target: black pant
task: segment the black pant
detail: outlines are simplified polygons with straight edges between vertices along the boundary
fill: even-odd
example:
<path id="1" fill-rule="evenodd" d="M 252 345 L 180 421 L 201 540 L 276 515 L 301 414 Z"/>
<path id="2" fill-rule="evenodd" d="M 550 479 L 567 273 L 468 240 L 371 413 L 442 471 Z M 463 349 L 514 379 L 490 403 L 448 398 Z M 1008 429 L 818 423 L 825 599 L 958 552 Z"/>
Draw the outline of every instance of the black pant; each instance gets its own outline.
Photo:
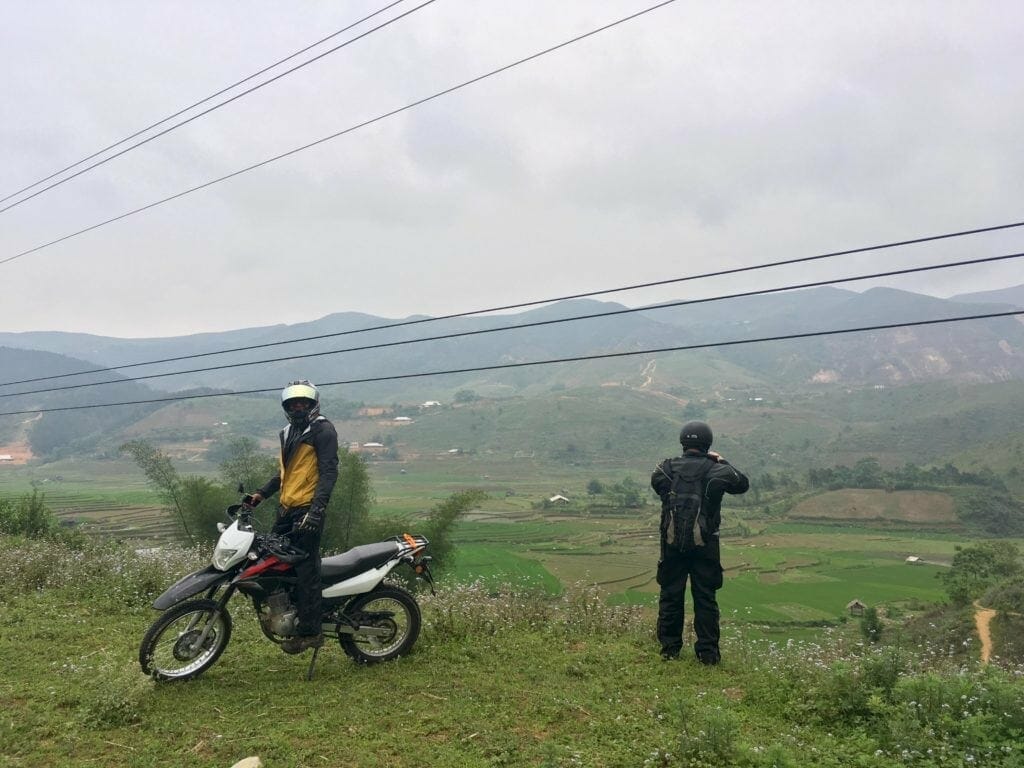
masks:
<path id="1" fill-rule="evenodd" d="M 286 534 L 297 547 L 307 552 L 307 557 L 293 566 L 297 578 L 297 582 L 293 593 L 297 614 L 297 635 L 319 635 L 322 630 L 322 596 L 320 542 L 322 533 L 320 529 L 300 530 L 295 527 L 308 510 L 308 506 L 289 510 L 279 510 L 279 515 L 273 527 L 273 533 Z"/>
<path id="2" fill-rule="evenodd" d="M 717 661 L 720 656 L 719 645 L 720 630 L 719 625 L 720 614 L 715 594 L 723 582 L 723 573 L 718 554 L 717 541 L 708 545 L 709 552 L 684 553 L 665 547 L 663 558 L 658 564 L 657 581 L 661 587 L 657 628 L 657 635 L 664 654 L 677 655 L 682 648 L 685 590 L 688 577 L 694 608 L 695 652 L 699 658 Z"/>

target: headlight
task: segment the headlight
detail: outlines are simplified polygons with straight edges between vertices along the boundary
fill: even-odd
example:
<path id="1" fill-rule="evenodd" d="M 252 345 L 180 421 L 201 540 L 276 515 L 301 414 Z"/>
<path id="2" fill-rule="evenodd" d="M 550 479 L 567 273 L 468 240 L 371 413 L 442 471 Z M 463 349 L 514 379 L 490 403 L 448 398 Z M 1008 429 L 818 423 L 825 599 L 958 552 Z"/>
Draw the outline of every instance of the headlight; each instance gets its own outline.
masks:
<path id="1" fill-rule="evenodd" d="M 231 549 L 218 547 L 215 551 L 212 559 L 212 563 L 214 567 L 220 570 L 227 570 L 231 561 L 237 553 L 239 549 Z"/>

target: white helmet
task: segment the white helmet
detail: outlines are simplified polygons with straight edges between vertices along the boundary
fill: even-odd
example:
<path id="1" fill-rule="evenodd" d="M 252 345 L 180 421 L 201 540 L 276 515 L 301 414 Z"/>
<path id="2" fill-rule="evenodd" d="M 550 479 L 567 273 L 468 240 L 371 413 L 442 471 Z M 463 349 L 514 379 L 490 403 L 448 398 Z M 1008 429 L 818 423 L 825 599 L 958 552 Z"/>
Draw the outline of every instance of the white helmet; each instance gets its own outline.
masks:
<path id="1" fill-rule="evenodd" d="M 289 422 L 295 426 L 304 426 L 315 419 L 319 414 L 320 404 L 319 393 L 316 387 L 307 380 L 298 380 L 289 383 L 282 391 L 281 396 L 282 407 Z M 309 409 L 292 414 L 290 404 L 297 400 L 309 401 Z"/>

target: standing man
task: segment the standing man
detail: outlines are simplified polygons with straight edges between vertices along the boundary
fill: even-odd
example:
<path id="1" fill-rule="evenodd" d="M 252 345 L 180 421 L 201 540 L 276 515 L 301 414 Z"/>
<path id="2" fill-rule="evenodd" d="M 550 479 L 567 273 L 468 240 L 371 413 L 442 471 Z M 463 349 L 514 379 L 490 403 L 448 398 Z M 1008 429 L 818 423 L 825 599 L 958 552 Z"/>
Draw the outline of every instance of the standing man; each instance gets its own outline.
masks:
<path id="1" fill-rule="evenodd" d="M 688 577 L 694 606 L 695 651 L 697 658 L 703 664 L 714 665 L 719 662 L 720 615 L 715 593 L 723 584 L 719 537 L 721 499 L 725 493 L 742 494 L 749 489 L 749 480 L 717 453 L 710 450 L 713 440 L 712 429 L 705 422 L 693 421 L 683 425 L 680 435 L 684 455 L 659 462 L 652 476 L 651 485 L 662 501 L 661 554 L 657 569 L 657 581 L 661 588 L 657 632 L 663 659 L 677 659 L 682 647 L 685 590 Z"/>
<path id="2" fill-rule="evenodd" d="M 280 471 L 248 499 L 253 507 L 280 490 L 278 517 L 272 529 L 274 533 L 288 534 L 296 546 L 306 551 L 309 555 L 294 566 L 298 581 L 295 591 L 297 618 L 297 634 L 282 643 L 282 649 L 288 653 L 297 654 L 308 648 L 317 648 L 323 645 L 321 599 L 320 546 L 325 511 L 338 475 L 338 438 L 335 428 L 320 412 L 319 391 L 308 380 L 290 382 L 282 391 L 281 402 L 289 424 L 280 433 Z"/>

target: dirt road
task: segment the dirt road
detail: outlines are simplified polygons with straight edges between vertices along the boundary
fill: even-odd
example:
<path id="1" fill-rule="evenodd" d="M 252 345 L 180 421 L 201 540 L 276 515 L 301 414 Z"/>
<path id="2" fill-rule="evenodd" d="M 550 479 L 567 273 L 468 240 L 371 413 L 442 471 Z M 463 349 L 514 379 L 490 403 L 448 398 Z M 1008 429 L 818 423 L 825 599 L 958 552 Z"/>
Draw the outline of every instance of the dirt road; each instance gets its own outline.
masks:
<path id="1" fill-rule="evenodd" d="M 982 664 L 988 664 L 992 654 L 992 643 L 990 629 L 990 623 L 992 619 L 996 614 L 995 609 L 984 608 L 975 601 L 975 622 L 981 646 L 980 656 Z"/>

